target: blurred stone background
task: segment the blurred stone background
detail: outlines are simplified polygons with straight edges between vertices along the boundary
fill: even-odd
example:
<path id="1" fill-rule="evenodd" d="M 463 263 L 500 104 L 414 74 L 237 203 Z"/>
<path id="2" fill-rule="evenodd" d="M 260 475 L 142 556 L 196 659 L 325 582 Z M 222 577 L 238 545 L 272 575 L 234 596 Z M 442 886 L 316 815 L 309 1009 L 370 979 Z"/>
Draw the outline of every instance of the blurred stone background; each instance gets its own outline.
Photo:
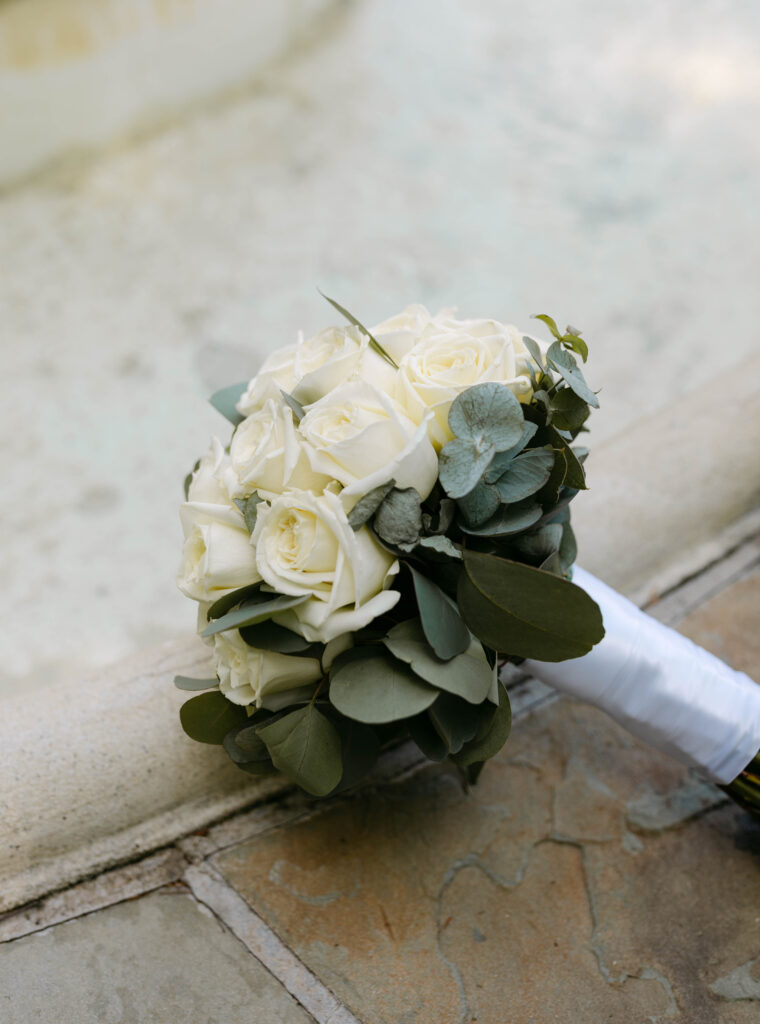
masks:
<path id="1" fill-rule="evenodd" d="M 674 395 L 714 379 L 715 402 L 730 401 L 732 381 L 758 342 L 760 247 L 760 8 L 735 0 L 668 0 L 660 4 L 494 0 L 291 0 L 274 4 L 236 0 L 0 0 L 0 357 L 3 501 L 0 694 L 57 683 L 194 628 L 194 609 L 173 587 L 181 540 L 177 512 L 183 475 L 224 422 L 204 401 L 216 387 L 250 376 L 269 350 L 335 321 L 317 285 L 372 324 L 414 300 L 531 326 L 530 314 L 544 311 L 584 329 L 593 347 L 588 379 L 602 391 L 592 437 L 606 438 L 666 405 Z"/>

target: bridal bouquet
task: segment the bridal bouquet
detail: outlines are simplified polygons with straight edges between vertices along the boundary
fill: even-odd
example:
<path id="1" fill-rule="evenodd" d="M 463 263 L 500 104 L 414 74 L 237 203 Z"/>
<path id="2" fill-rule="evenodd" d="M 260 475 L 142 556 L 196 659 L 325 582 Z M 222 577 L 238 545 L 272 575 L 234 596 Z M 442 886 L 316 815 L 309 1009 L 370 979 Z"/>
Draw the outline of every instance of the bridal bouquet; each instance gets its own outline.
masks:
<path id="1" fill-rule="evenodd" d="M 570 523 L 570 502 L 586 485 L 583 463 L 587 451 L 575 444 L 597 399 L 580 370 L 588 352 L 580 331 L 539 316 L 554 338 L 547 344 L 494 320 L 458 320 L 448 311 L 433 316 L 417 305 L 369 330 L 330 299 L 348 323 L 274 352 L 252 380 L 223 389 L 210 399 L 234 426 L 228 447 L 215 439 L 187 479 L 181 519 L 185 540 L 177 584 L 199 606 L 199 633 L 212 648 L 215 679 L 176 678 L 183 690 L 205 690 L 181 706 L 181 725 L 192 739 L 221 745 L 238 768 L 255 775 L 279 770 L 312 795 L 323 796 L 353 786 L 369 771 L 383 743 L 406 733 L 431 760 L 450 758 L 472 778 L 506 741 L 511 721 L 508 697 L 498 677 L 498 664 L 513 658 L 553 663 L 586 655 L 605 633 L 596 601 L 570 579 L 577 548 Z"/>

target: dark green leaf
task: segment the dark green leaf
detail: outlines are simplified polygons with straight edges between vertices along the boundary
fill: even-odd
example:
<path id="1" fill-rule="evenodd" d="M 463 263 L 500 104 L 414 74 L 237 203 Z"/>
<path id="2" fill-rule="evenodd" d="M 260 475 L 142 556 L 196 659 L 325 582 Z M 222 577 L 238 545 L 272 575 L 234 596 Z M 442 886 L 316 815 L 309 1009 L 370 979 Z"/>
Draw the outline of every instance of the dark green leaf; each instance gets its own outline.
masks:
<path id="1" fill-rule="evenodd" d="M 418 539 L 422 526 L 420 494 L 411 486 L 402 490 L 392 489 L 383 500 L 375 514 L 374 527 L 378 535 L 390 545 L 413 545 Z"/>
<path id="2" fill-rule="evenodd" d="M 581 589 L 568 581 L 530 566 L 485 554 L 470 551 L 464 553 L 465 571 L 460 578 L 458 603 L 466 622 L 475 635 L 487 646 L 510 655 L 547 661 L 559 661 L 584 655 L 604 636 L 601 612 L 595 602 Z"/>
<path id="3" fill-rule="evenodd" d="M 338 658 L 332 669 L 329 696 L 334 707 L 349 718 L 369 724 L 392 722 L 410 717 L 424 710 L 432 704 L 439 691 L 427 685 L 405 664 L 395 659 L 382 647 L 366 648 L 360 656 Z"/>
<path id="4" fill-rule="evenodd" d="M 534 437 L 538 428 L 536 422 L 526 421 L 523 428 L 523 433 L 518 443 L 506 451 L 497 453 L 485 474 L 484 479 L 486 483 L 494 483 L 505 471 L 511 462 L 527 445 Z"/>
<path id="5" fill-rule="evenodd" d="M 360 329 L 369 338 L 370 344 L 375 351 L 396 370 L 398 366 L 388 353 L 384 349 L 367 328 L 348 311 L 334 300 L 326 295 L 318 289 L 319 293 L 340 313 L 352 324 Z"/>
<path id="6" fill-rule="evenodd" d="M 360 498 L 348 514 L 348 522 L 354 531 L 360 529 L 375 513 L 384 499 L 395 486 L 395 480 L 391 479 L 387 482 L 376 487 Z"/>
<path id="7" fill-rule="evenodd" d="M 546 324 L 554 337 L 558 340 L 561 336 L 559 330 L 555 321 L 552 317 L 546 314 L 533 315 L 533 318 L 539 320 Z"/>
<path id="8" fill-rule="evenodd" d="M 587 488 L 583 467 L 576 454 L 566 439 L 561 436 L 554 428 L 548 428 L 554 446 L 563 450 L 566 463 L 566 470 L 563 482 L 564 485 L 577 490 L 582 490 Z"/>
<path id="9" fill-rule="evenodd" d="M 409 664 L 415 673 L 430 684 L 462 698 L 470 703 L 478 704 L 485 700 L 490 690 L 493 673 L 478 643 L 472 644 L 468 650 L 446 661 L 437 657 L 425 638 L 419 620 L 410 620 L 395 625 L 384 640 L 384 644 L 396 658 Z"/>
<path id="10" fill-rule="evenodd" d="M 529 352 L 532 358 L 542 371 L 545 369 L 545 365 L 541 348 L 536 340 L 528 336 L 523 336 L 522 340 Z"/>
<path id="11" fill-rule="evenodd" d="M 195 463 L 192 470 L 184 477 L 183 488 L 185 499 L 187 502 L 189 495 L 189 489 L 192 482 L 192 479 L 195 473 L 198 469 L 200 465 L 200 458 Z"/>
<path id="12" fill-rule="evenodd" d="M 430 533 L 437 534 L 442 534 L 446 533 L 454 521 L 456 514 L 457 506 L 455 501 L 447 497 L 441 499 L 438 505 L 435 516 L 427 516 L 429 523 L 426 528 Z"/>
<path id="13" fill-rule="evenodd" d="M 504 687 L 499 683 L 499 708 L 489 705 L 490 711 L 484 705 L 478 730 L 472 740 L 465 744 L 454 760 L 462 768 L 485 761 L 496 755 L 504 745 L 511 731 L 512 715 L 508 696 Z"/>
<path id="14" fill-rule="evenodd" d="M 513 541 L 514 547 L 519 553 L 537 564 L 541 563 L 553 553 L 558 551 L 562 540 L 563 528 L 562 524 L 545 524 L 538 529 L 521 535 Z"/>
<path id="15" fill-rule="evenodd" d="M 558 551 L 553 551 L 542 561 L 538 567 L 545 572 L 560 576 L 565 575 L 563 571 L 562 565 Z"/>
<path id="16" fill-rule="evenodd" d="M 480 481 L 469 493 L 458 499 L 458 506 L 467 524 L 474 527 L 481 525 L 491 518 L 498 508 L 500 503 L 499 493 L 496 487 Z"/>
<path id="17" fill-rule="evenodd" d="M 552 416 L 552 410 L 551 401 L 546 390 L 540 389 L 534 392 L 532 397 L 533 407 L 540 406 L 543 421 L 547 423 L 551 422 Z"/>
<path id="18" fill-rule="evenodd" d="M 558 389 L 552 400 L 553 422 L 558 429 L 573 431 L 577 431 L 589 416 L 590 411 L 587 403 L 581 398 L 569 387 Z"/>
<path id="19" fill-rule="evenodd" d="M 269 755 L 267 747 L 257 733 L 257 725 L 251 724 L 250 720 L 242 722 L 227 733 L 223 740 L 223 745 L 229 757 L 237 764 L 269 760 Z"/>
<path id="20" fill-rule="evenodd" d="M 343 772 L 340 737 L 334 725 L 311 703 L 258 728 L 258 735 L 265 743 L 275 767 L 308 792 L 316 796 L 325 796 L 339 784 Z"/>
<path id="21" fill-rule="evenodd" d="M 578 334 L 571 332 L 568 327 L 561 340 L 564 346 L 580 355 L 585 363 L 588 357 L 588 347 L 586 342 Z"/>
<path id="22" fill-rule="evenodd" d="M 218 691 L 212 691 L 193 697 L 180 707 L 180 721 L 183 729 L 188 736 L 197 741 L 212 744 L 222 744 L 225 736 L 233 727 L 247 720 L 246 708 L 232 703 Z"/>
<path id="23" fill-rule="evenodd" d="M 243 602 L 253 598 L 259 594 L 261 586 L 261 581 L 238 589 L 220 598 L 209 607 L 207 614 L 207 619 L 218 619 L 232 609 Z"/>
<path id="24" fill-rule="evenodd" d="M 439 479 L 442 487 L 451 498 L 460 498 L 472 491 L 491 462 L 496 450 L 492 444 L 475 442 L 471 440 L 455 438 L 444 446 L 439 456 Z"/>
<path id="25" fill-rule="evenodd" d="M 189 691 L 206 690 L 218 687 L 218 680 L 216 677 L 207 679 L 186 677 L 182 675 L 178 675 L 174 677 L 174 685 L 181 690 Z"/>
<path id="26" fill-rule="evenodd" d="M 563 533 L 559 549 L 559 555 L 562 568 L 564 572 L 568 572 L 576 560 L 577 554 L 577 545 L 574 533 L 569 521 L 562 524 Z"/>
<path id="27" fill-rule="evenodd" d="M 423 631 L 428 642 L 438 657 L 444 660 L 448 660 L 468 649 L 471 642 L 471 636 L 454 603 L 442 590 L 412 566 L 408 565 L 413 581 Z"/>
<path id="28" fill-rule="evenodd" d="M 523 505 L 501 506 L 496 514 L 482 526 L 472 527 L 463 524 L 462 529 L 465 533 L 475 536 L 491 536 L 495 537 L 512 535 L 528 529 L 540 519 L 542 512 L 541 508 L 538 504 L 529 502 Z"/>
<path id="29" fill-rule="evenodd" d="M 253 533 L 256 522 L 258 506 L 263 500 L 255 491 L 246 498 L 238 498 L 232 499 L 243 515 L 245 523 L 249 533 Z"/>
<path id="30" fill-rule="evenodd" d="M 557 502 L 567 474 L 568 464 L 563 443 L 557 434 L 556 442 L 559 448 L 555 452 L 554 466 L 544 487 L 534 497 L 543 505 L 553 505 Z M 554 436 L 547 433 L 547 436 Z"/>
<path id="31" fill-rule="evenodd" d="M 595 408 L 599 408 L 599 402 L 593 391 L 589 388 L 577 363 L 573 356 L 563 348 L 560 342 L 555 342 L 550 347 L 547 353 L 547 360 L 561 375 L 573 391 L 584 401 Z"/>
<path id="32" fill-rule="evenodd" d="M 263 621 L 253 625 L 245 626 L 240 629 L 240 634 L 245 643 L 254 648 L 261 650 L 273 651 L 285 654 L 294 655 L 303 654 L 308 651 L 311 656 L 318 657 L 318 653 L 323 647 L 319 644 L 313 644 L 297 633 L 270 621 Z"/>
<path id="33" fill-rule="evenodd" d="M 520 402 L 506 385 L 496 382 L 488 382 L 472 386 L 461 393 L 453 400 L 448 417 L 449 425 L 455 437 L 473 442 L 480 450 L 489 444 L 498 451 L 510 448 L 519 441 L 523 431 L 524 417 Z"/>
<path id="34" fill-rule="evenodd" d="M 432 724 L 435 730 L 447 746 L 450 753 L 456 755 L 462 748 L 463 744 L 474 737 L 480 723 L 480 715 L 479 708 L 467 703 L 448 693 L 441 693 L 428 712 Z"/>
<path id="35" fill-rule="evenodd" d="M 236 410 L 236 404 L 247 389 L 249 382 L 241 382 L 223 388 L 215 392 L 209 399 L 210 404 L 236 427 L 245 418 Z"/>
<path id="36" fill-rule="evenodd" d="M 441 737 L 433 725 L 427 711 L 408 719 L 407 726 L 411 737 L 423 754 L 432 761 L 440 762 L 446 759 L 449 753 L 448 745 Z"/>
<path id="37" fill-rule="evenodd" d="M 340 716 L 335 723 L 340 737 L 343 772 L 339 785 L 331 793 L 336 794 L 352 788 L 363 780 L 372 768 L 380 752 L 380 743 L 374 729 L 368 725 Z"/>
<path id="38" fill-rule="evenodd" d="M 275 614 L 294 607 L 308 600 L 308 596 L 289 597 L 277 595 L 272 600 L 261 602 L 245 602 L 241 607 L 229 612 L 209 624 L 200 635 L 205 638 L 227 630 L 255 624 L 270 618 Z"/>
<path id="39" fill-rule="evenodd" d="M 514 458 L 503 475 L 498 479 L 495 485 L 502 502 L 507 503 L 517 502 L 534 494 L 546 483 L 550 476 L 554 463 L 554 452 L 551 447 L 532 448 Z"/>
<path id="40" fill-rule="evenodd" d="M 265 776 L 275 774 L 277 770 L 270 760 L 242 763 L 236 763 L 237 768 L 251 775 L 258 776 Z"/>

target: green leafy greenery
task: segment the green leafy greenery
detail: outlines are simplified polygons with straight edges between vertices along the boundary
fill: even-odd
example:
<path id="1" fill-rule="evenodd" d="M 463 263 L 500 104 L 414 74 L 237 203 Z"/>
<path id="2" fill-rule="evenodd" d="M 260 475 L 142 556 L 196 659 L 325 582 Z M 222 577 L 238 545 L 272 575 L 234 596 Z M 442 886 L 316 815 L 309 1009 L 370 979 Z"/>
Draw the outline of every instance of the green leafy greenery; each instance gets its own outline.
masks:
<path id="1" fill-rule="evenodd" d="M 236 405 L 248 387 L 248 382 L 239 382 L 216 391 L 209 399 L 210 404 L 227 419 L 236 427 L 244 418 L 236 409 Z"/>
<path id="2" fill-rule="evenodd" d="M 432 760 L 452 759 L 469 783 L 506 742 L 512 724 L 509 698 L 494 669 L 498 660 L 530 657 L 551 662 L 584 655 L 604 634 L 600 611 L 590 597 L 570 581 L 578 546 L 570 523 L 570 502 L 587 486 L 583 464 L 588 450 L 576 443 L 597 400 L 577 361 L 586 362 L 588 347 L 579 330 L 568 325 L 562 333 L 552 316 L 537 316 L 554 338 L 547 348 L 527 336 L 523 339 L 532 361 L 528 369 L 534 392 L 522 405 L 506 385 L 496 382 L 478 384 L 460 393 L 450 405 L 449 424 L 453 437 L 440 451 L 438 483 L 424 501 L 413 487 L 399 489 L 392 478 L 357 499 L 347 516 L 353 530 L 368 528 L 377 542 L 402 563 L 391 585 L 401 594 L 395 607 L 352 635 L 353 646 L 337 657 L 319 683 L 291 686 L 266 695 L 258 708 L 233 705 L 219 691 L 217 679 L 175 678 L 179 689 L 198 692 L 181 707 L 181 724 L 191 738 L 221 746 L 240 770 L 256 776 L 280 771 L 310 794 L 321 797 L 353 788 L 371 769 L 384 742 L 406 735 Z M 324 662 L 325 644 L 311 642 L 272 619 L 308 599 L 275 593 L 259 582 L 224 595 L 208 608 L 204 638 L 234 629 L 251 648 Z M 218 391 L 211 401 L 234 425 L 242 419 L 234 407 L 247 385 L 240 384 Z M 360 321 L 329 297 L 333 307 L 366 335 L 373 350 L 395 368 L 393 360 Z M 260 497 L 255 493 L 234 501 L 253 533 Z M 294 396 L 282 393 L 297 422 L 305 412 Z"/>
<path id="3" fill-rule="evenodd" d="M 368 329 L 346 309 L 331 298 L 326 295 L 320 290 L 320 294 L 328 302 L 343 316 L 352 324 L 360 329 L 369 339 L 371 347 L 390 365 L 395 369 L 399 367 L 391 357 L 374 337 Z"/>

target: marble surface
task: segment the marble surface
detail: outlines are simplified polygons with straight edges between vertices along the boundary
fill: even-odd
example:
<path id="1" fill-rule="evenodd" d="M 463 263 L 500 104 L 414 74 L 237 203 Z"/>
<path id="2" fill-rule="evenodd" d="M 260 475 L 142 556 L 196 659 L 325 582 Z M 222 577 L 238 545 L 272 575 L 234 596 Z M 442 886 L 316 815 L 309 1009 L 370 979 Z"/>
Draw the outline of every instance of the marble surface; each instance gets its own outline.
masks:
<path id="1" fill-rule="evenodd" d="M 584 329 L 593 346 L 588 378 L 603 391 L 593 436 L 604 439 L 670 402 L 673 394 L 715 379 L 715 402 L 730 401 L 731 383 L 758 344 L 756 270 L 760 256 L 758 10 L 741 2 L 669 2 L 650 9 L 629 3 L 604 8 L 590 1 L 534 3 L 356 0 L 237 95 L 90 162 L 70 162 L 0 196 L 0 364 L 4 525 L 0 693 L 25 691 L 79 676 L 154 642 L 193 630 L 194 610 L 173 588 L 180 538 L 176 507 L 183 475 L 223 421 L 203 401 L 215 387 L 251 374 L 269 349 L 332 322 L 331 312 L 315 292 L 317 284 L 371 323 L 413 300 L 528 325 L 530 313 L 547 311 Z"/>

